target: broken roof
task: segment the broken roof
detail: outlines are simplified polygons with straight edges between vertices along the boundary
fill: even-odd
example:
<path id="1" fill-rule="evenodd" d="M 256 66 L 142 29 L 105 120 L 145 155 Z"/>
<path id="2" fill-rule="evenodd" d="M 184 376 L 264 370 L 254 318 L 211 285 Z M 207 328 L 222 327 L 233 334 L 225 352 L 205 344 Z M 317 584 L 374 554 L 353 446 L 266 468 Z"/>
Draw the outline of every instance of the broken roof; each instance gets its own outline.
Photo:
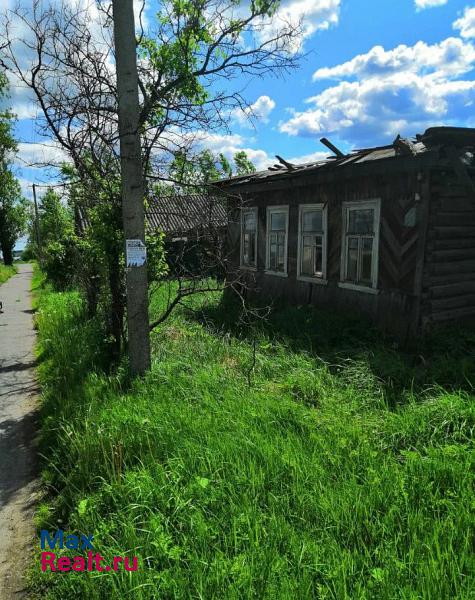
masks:
<path id="1" fill-rule="evenodd" d="M 331 144 L 326 138 L 322 138 L 322 143 L 330 148 L 335 148 L 336 156 L 330 156 L 325 160 L 302 164 L 292 164 L 277 156 L 279 163 L 265 170 L 246 175 L 236 176 L 219 183 L 228 186 L 239 186 L 251 183 L 263 182 L 303 174 L 308 174 L 325 169 L 333 169 L 350 165 L 355 165 L 374 162 L 402 157 L 411 157 L 415 158 L 445 146 L 451 146 L 469 148 L 475 148 L 475 129 L 448 127 L 435 127 L 427 130 L 423 135 L 419 135 L 414 139 L 397 137 L 390 145 L 355 150 L 345 155 Z"/>
<path id="2" fill-rule="evenodd" d="M 155 196 L 149 199 L 149 203 L 146 213 L 147 229 L 152 230 L 158 230 L 168 234 L 182 233 L 201 228 L 214 228 L 225 227 L 227 223 L 227 214 L 222 198 L 200 194 L 192 194 L 190 195 L 167 195 Z"/>

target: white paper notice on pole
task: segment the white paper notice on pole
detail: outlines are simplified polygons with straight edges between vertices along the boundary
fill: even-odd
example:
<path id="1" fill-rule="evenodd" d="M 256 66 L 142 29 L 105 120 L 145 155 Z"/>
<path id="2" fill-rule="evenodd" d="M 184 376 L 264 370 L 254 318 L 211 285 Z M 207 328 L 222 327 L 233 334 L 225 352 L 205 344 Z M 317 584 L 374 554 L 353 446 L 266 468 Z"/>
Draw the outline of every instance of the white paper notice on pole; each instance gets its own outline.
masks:
<path id="1" fill-rule="evenodd" d="M 146 261 L 146 247 L 144 243 L 140 240 L 126 240 L 126 257 L 127 267 L 139 267 L 144 265 Z"/>

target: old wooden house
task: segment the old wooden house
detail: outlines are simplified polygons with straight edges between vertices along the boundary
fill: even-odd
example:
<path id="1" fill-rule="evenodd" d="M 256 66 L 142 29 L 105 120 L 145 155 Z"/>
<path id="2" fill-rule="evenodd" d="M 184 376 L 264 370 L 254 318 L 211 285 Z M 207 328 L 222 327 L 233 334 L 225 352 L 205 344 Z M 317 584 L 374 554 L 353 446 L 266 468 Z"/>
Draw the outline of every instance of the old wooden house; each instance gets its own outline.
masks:
<path id="1" fill-rule="evenodd" d="M 414 335 L 436 323 L 475 316 L 475 129 L 438 127 L 429 129 L 414 140 L 398 138 L 388 146 L 359 150 L 345 156 L 327 140 L 321 140 L 336 154 L 325 161 L 296 166 L 278 157 L 280 163 L 266 171 L 227 180 L 220 185 L 229 198 L 230 215 L 228 233 L 230 248 L 229 277 L 241 277 L 246 283 L 246 290 L 266 298 L 284 298 L 293 303 L 308 303 L 366 314 L 382 328 L 402 338 Z"/>
<path id="2" fill-rule="evenodd" d="M 227 217 L 226 208 L 223 198 L 204 194 L 175 195 L 165 194 L 149 197 L 146 212 L 146 228 L 149 233 L 159 232 L 165 234 L 165 249 L 172 274 L 182 276 L 202 274 L 219 274 L 222 269 L 223 256 L 226 237 Z"/>

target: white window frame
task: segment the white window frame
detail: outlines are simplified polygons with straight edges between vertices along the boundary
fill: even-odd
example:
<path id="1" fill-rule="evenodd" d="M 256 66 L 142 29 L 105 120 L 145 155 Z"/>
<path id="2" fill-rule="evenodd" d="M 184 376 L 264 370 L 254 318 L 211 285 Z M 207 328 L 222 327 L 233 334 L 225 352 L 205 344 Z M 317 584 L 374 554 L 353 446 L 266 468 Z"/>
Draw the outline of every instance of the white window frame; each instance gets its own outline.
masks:
<path id="1" fill-rule="evenodd" d="M 317 203 L 315 204 L 305 204 L 299 205 L 299 215 L 297 247 L 297 279 L 302 281 L 326 285 L 328 283 L 327 276 L 327 235 L 328 229 L 327 222 L 327 205 L 322 203 Z M 321 209 L 322 213 L 322 226 L 323 230 L 322 249 L 322 277 L 303 275 L 301 273 L 301 262 L 303 238 L 303 225 L 303 212 Z"/>
<path id="2" fill-rule="evenodd" d="M 339 287 L 374 294 L 379 294 L 378 288 L 377 290 L 379 269 L 379 249 L 380 227 L 381 199 L 376 198 L 360 201 L 343 202 L 342 207 L 342 231 L 341 254 L 341 263 Z M 367 286 L 346 281 L 347 271 L 347 265 L 348 237 L 347 232 L 348 212 L 353 209 L 359 210 L 370 209 L 374 210 L 374 232 L 372 254 L 372 264 L 371 285 Z"/>
<path id="3" fill-rule="evenodd" d="M 265 273 L 282 277 L 288 277 L 288 247 L 289 225 L 289 205 L 276 205 L 267 207 L 266 230 L 266 266 Z M 285 242 L 284 251 L 284 271 L 275 271 L 270 269 L 270 245 L 269 241 L 271 216 L 274 213 L 284 213 L 286 220 Z"/>
<path id="4" fill-rule="evenodd" d="M 243 207 L 241 210 L 241 224 L 240 247 L 240 268 L 245 270 L 256 271 L 258 264 L 258 232 L 259 228 L 258 219 L 258 207 Z M 256 230 L 255 241 L 255 252 L 256 262 L 255 266 L 243 264 L 244 237 L 244 215 L 247 213 L 254 213 L 255 215 Z"/>

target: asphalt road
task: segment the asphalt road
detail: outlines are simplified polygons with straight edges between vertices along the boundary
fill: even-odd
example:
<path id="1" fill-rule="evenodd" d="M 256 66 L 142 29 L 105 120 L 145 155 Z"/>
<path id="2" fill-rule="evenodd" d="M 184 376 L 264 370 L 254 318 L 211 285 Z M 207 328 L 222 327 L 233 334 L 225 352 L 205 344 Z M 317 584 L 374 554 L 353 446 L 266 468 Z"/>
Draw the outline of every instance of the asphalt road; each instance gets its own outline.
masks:
<path id="1" fill-rule="evenodd" d="M 31 302 L 31 287 L 32 265 L 19 265 L 17 274 L 0 287 L 0 299 L 3 303 L 3 312 L 0 316 L 0 600 L 7 600 L 25 597 L 25 571 L 31 565 L 34 536 L 33 516 L 38 484 L 36 477 L 36 402 L 38 391 L 35 375 L 35 370 L 33 314 Z"/>

